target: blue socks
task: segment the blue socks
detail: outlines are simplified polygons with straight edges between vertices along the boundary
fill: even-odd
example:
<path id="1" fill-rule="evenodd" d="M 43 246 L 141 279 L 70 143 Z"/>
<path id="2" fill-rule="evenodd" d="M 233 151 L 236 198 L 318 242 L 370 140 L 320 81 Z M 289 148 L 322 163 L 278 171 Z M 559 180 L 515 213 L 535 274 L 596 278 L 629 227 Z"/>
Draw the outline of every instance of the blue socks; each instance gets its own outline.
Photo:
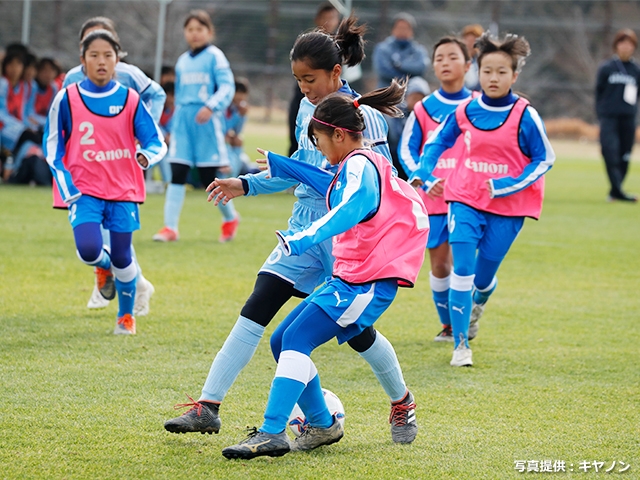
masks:
<path id="1" fill-rule="evenodd" d="M 136 291 L 137 278 L 135 278 L 129 282 L 123 282 L 116 278 L 115 282 L 119 305 L 118 314 L 118 318 L 122 317 L 125 314 L 133 315 L 133 310 Z"/>
<path id="2" fill-rule="evenodd" d="M 239 317 L 221 349 L 216 355 L 203 388 L 200 400 L 221 402 L 241 371 L 250 361 L 264 333 L 264 327 L 243 316 Z"/>
<path id="3" fill-rule="evenodd" d="M 448 302 L 449 302 L 450 275 L 444 278 L 436 278 L 430 271 L 430 287 L 431 285 L 433 299 L 442 325 L 451 325 Z"/>
<path id="4" fill-rule="evenodd" d="M 474 275 L 464 276 L 459 276 L 452 272 L 451 279 L 449 297 L 449 311 L 454 339 L 454 346 L 457 347 L 461 341 L 464 341 L 465 346 L 468 347 L 468 334 L 472 305 L 472 296 L 471 292 L 473 287 Z"/>
<path id="5" fill-rule="evenodd" d="M 481 289 L 476 286 L 473 296 L 473 301 L 477 304 L 481 305 L 486 303 L 491 295 L 495 290 L 497 286 L 498 280 L 497 282 L 497 277 L 494 276 L 492 281 L 489 286 L 484 289 Z"/>
<path id="6" fill-rule="evenodd" d="M 328 428 L 332 426 L 333 422 L 333 418 L 326 405 L 320 382 L 320 378 L 317 374 L 307 385 L 301 394 L 297 402 L 304 414 L 306 418 L 312 426 L 320 428 Z"/>
<path id="7" fill-rule="evenodd" d="M 222 215 L 225 222 L 231 221 L 235 219 L 237 215 L 234 205 L 233 200 L 231 200 L 224 206 L 221 201 L 218 205 L 218 208 Z"/>
<path id="8" fill-rule="evenodd" d="M 179 185 L 171 183 L 167 187 L 165 200 L 164 213 L 164 221 L 165 225 L 173 230 L 177 231 L 179 220 L 185 197 L 186 191 L 185 185 Z"/>
<path id="9" fill-rule="evenodd" d="M 369 363 L 375 375 L 392 402 L 402 400 L 406 393 L 407 388 L 403 378 L 402 371 L 392 344 L 377 330 L 375 340 L 372 346 L 364 352 L 358 353 L 362 358 Z"/>
<path id="10" fill-rule="evenodd" d="M 101 254 L 95 262 L 91 264 L 90 265 L 104 269 L 110 269 L 111 267 L 111 261 L 109 253 L 106 250 L 102 250 Z"/>

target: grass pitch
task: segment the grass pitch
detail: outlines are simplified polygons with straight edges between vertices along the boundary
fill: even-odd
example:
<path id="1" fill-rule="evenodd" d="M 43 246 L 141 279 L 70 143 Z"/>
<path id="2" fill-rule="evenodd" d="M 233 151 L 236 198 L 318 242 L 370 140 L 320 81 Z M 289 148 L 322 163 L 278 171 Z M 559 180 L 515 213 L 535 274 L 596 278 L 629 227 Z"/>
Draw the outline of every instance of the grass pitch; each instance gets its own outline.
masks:
<path id="1" fill-rule="evenodd" d="M 392 341 L 418 404 L 419 435 L 413 445 L 393 445 L 389 435 L 387 399 L 369 368 L 354 352 L 331 341 L 312 355 L 325 386 L 338 394 L 346 408 L 346 436 L 340 443 L 311 452 L 247 461 L 225 461 L 219 450 L 243 438 L 246 425 L 259 425 L 275 367 L 268 348 L 268 335 L 278 322 L 273 322 L 248 368 L 242 373 L 221 408 L 223 426 L 219 435 L 173 435 L 163 430 L 163 421 L 178 414 L 171 406 L 186 400 L 185 392 L 197 398 L 214 355 L 224 341 L 253 285 L 255 274 L 275 244 L 274 230 L 285 226 L 294 198 L 285 194 L 237 200 L 242 221 L 237 239 L 226 245 L 217 244 L 220 216 L 200 192 L 188 192 L 180 227 L 182 240 L 174 244 L 153 243 L 150 238 L 162 224 L 163 196 L 150 196 L 141 210 L 143 229 L 133 239 L 144 273 L 156 287 L 149 316 L 138 318 L 138 335 L 130 338 L 112 336 L 117 305 L 95 312 L 85 308 L 92 286 L 91 270 L 77 260 L 66 214 L 51 209 L 48 190 L 0 186 L 0 385 L 0 478 L 217 478 L 262 478 L 497 479 L 522 477 L 515 467 L 515 460 L 565 462 L 567 472 L 539 474 L 547 478 L 595 476 L 594 462 L 603 462 L 598 475 L 617 461 L 612 474 L 630 463 L 627 479 L 640 476 L 640 409 L 640 354 L 638 348 L 640 309 L 640 206 L 604 203 L 605 181 L 601 163 L 564 153 L 547 177 L 547 195 L 542 220 L 528 221 L 499 272 L 500 286 L 486 309 L 478 338 L 472 342 L 475 363 L 472 369 L 450 368 L 451 346 L 432 342 L 440 327 L 430 297 L 427 266 L 414 290 L 402 290 L 393 306 L 375 326 Z M 640 192 L 640 172 L 633 164 L 627 190 Z M 272 136 L 250 138 L 257 145 L 277 149 L 280 141 Z M 291 301 L 276 320 L 280 320 L 296 303 Z"/>

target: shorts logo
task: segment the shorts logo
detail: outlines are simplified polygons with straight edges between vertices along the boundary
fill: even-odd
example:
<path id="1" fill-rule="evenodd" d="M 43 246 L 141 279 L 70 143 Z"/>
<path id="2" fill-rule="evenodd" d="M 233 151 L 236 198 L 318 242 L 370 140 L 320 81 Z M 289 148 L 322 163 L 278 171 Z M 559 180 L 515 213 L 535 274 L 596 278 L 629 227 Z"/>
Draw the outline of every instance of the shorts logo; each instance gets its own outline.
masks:
<path id="1" fill-rule="evenodd" d="M 267 260 L 267 263 L 271 265 L 278 263 L 282 257 L 283 253 L 280 247 L 280 245 L 273 250 L 271 254 Z"/>
<path id="2" fill-rule="evenodd" d="M 76 213 L 77 211 L 77 206 L 74 202 L 74 204 L 72 204 L 69 210 L 69 219 L 72 224 L 76 219 L 77 217 Z"/>
<path id="3" fill-rule="evenodd" d="M 336 291 L 333 292 L 337 300 L 336 307 L 338 307 L 342 302 L 346 302 L 349 300 L 347 299 L 341 299 L 339 293 Z"/>

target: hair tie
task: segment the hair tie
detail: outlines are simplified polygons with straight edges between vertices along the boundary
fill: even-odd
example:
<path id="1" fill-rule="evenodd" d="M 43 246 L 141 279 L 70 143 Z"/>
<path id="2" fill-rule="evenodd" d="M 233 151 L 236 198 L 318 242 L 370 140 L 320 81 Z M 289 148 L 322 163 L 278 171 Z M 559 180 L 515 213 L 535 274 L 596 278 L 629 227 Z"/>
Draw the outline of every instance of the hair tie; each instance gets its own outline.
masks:
<path id="1" fill-rule="evenodd" d="M 324 125 L 334 128 L 339 128 L 348 132 L 355 133 L 355 134 L 362 133 L 361 131 L 357 131 L 353 130 L 343 127 L 326 122 L 319 119 L 314 116 L 311 117 L 312 120 Z"/>
<path id="2" fill-rule="evenodd" d="M 360 105 L 357 98 L 355 100 L 354 98 L 353 104 L 356 109 L 360 107 Z"/>

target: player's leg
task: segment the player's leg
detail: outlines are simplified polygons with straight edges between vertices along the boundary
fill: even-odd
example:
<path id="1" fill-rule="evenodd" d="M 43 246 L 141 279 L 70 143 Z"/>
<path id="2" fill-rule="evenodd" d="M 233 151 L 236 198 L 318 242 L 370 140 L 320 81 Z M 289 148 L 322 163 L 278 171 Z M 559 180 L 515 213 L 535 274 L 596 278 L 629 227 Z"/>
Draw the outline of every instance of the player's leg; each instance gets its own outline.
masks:
<path id="1" fill-rule="evenodd" d="M 119 306 L 114 334 L 136 334 L 136 328 L 135 319 L 133 315 L 134 303 L 136 296 L 136 287 L 138 275 L 138 268 L 132 256 L 132 233 L 140 228 L 139 219 L 138 205 L 130 202 L 111 202 L 108 207 L 104 226 L 110 230 L 112 266 L 116 280 L 116 288 L 118 295 L 118 302 Z"/>
<path id="2" fill-rule="evenodd" d="M 357 352 L 371 367 L 376 377 L 391 400 L 391 413 L 389 419 L 391 426 L 392 440 L 397 443 L 411 443 L 417 435 L 418 427 L 415 412 L 416 406 L 413 395 L 407 388 L 403 377 L 403 373 L 393 346 L 382 334 L 371 326 L 363 330 L 363 332 L 348 341 L 349 346 Z"/>
<path id="3" fill-rule="evenodd" d="M 224 243 L 232 240 L 236 235 L 239 222 L 239 216 L 235 209 L 233 200 L 230 200 L 225 206 L 221 201 L 217 206 L 223 217 L 223 222 L 221 226 L 221 233 L 219 237 L 219 242 Z M 208 186 L 218 176 L 219 169 L 216 167 L 199 167 L 200 177 L 204 186 Z"/>
<path id="4" fill-rule="evenodd" d="M 472 307 L 472 291 L 474 278 L 476 249 L 485 229 L 485 220 L 482 213 L 461 203 L 454 202 L 449 205 L 449 237 L 453 258 L 453 272 L 451 276 L 449 299 L 449 310 L 454 340 L 454 353 L 451 362 L 451 366 L 472 366 L 472 353 L 468 343 L 468 334 L 470 318 Z"/>
<path id="5" fill-rule="evenodd" d="M 479 243 L 476 261 L 472 309 L 469 332 L 469 340 L 476 338 L 479 328 L 479 321 L 483 314 L 488 300 L 497 288 L 498 282 L 496 274 L 502 262 L 522 228 L 524 221 L 524 217 L 506 217 L 485 213 L 486 225 L 483 237 Z"/>
<path id="6" fill-rule="evenodd" d="M 193 402 L 191 409 L 181 416 L 165 422 L 165 429 L 174 433 L 199 432 L 204 433 L 218 433 L 221 425 L 218 412 L 221 403 L 239 374 L 252 358 L 263 335 L 265 328 L 284 304 L 293 296 L 304 296 L 307 295 L 295 289 L 294 285 L 273 275 L 259 274 L 252 293 L 245 304 L 235 324 L 220 350 L 216 355 L 204 384 L 200 398 L 197 402 Z"/>
<path id="7" fill-rule="evenodd" d="M 134 316 L 146 316 L 149 312 L 149 304 L 151 296 L 155 293 L 155 289 L 152 283 L 143 275 L 141 267 L 137 259 L 136 252 L 132 243 L 131 248 L 131 254 L 133 262 L 136 264 L 137 271 L 136 296 L 134 302 L 134 308 L 133 312 Z"/>
<path id="8" fill-rule="evenodd" d="M 311 435 L 315 432 L 321 432 L 325 444 L 333 443 L 339 440 L 344 434 L 342 427 L 331 415 L 327 408 L 323 397 L 316 367 L 310 357 L 311 351 L 337 335 L 342 328 L 318 306 L 304 302 L 304 308 L 300 311 L 296 311 L 292 322 L 290 317 L 286 322 L 286 328 L 282 335 L 282 350 L 279 356 L 275 377 L 272 383 L 262 426 L 244 442 L 224 449 L 222 453 L 225 457 L 248 459 L 263 455 L 276 456 L 284 455 L 291 449 L 285 429 L 291 412 L 305 390 L 309 387 L 308 398 L 314 397 L 319 405 L 318 411 L 314 415 L 315 424 L 310 426 Z M 331 429 L 335 422 L 337 427 Z"/>
<path id="9" fill-rule="evenodd" d="M 449 342 L 453 341 L 450 318 L 449 313 L 448 302 L 452 264 L 451 250 L 448 241 L 447 215 L 432 215 L 430 218 L 430 230 L 427 246 L 429 253 L 431 267 L 430 278 L 430 284 L 432 292 L 432 296 L 442 327 L 441 332 L 435 337 L 435 341 L 442 342 Z"/>

